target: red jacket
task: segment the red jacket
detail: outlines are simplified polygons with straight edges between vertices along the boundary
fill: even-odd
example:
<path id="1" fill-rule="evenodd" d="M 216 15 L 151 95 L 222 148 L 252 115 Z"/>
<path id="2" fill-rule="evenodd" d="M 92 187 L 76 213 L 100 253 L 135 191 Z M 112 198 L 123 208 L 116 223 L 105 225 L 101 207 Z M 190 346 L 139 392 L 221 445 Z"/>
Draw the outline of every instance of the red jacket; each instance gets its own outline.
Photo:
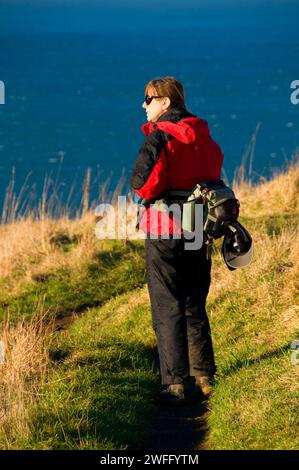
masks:
<path id="1" fill-rule="evenodd" d="M 148 122 L 142 126 L 143 133 L 147 136 L 139 152 L 131 178 L 131 186 L 138 195 L 149 203 L 153 203 L 165 190 L 192 190 L 199 181 L 215 181 L 220 179 L 223 156 L 219 146 L 211 139 L 207 122 L 191 114 L 185 108 L 176 108 L 165 113 L 154 123 Z M 143 208 L 144 212 L 140 224 L 140 228 L 147 233 L 161 234 L 175 232 L 174 222 L 167 212 L 156 211 L 152 208 Z"/>

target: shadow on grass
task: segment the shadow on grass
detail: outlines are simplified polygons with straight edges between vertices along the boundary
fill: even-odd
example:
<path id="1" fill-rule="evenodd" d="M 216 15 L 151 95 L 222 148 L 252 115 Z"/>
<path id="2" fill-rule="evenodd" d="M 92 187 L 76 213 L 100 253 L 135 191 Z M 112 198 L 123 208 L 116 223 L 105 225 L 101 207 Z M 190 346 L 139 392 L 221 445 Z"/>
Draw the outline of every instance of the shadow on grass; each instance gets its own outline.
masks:
<path id="1" fill-rule="evenodd" d="M 108 267 L 113 266 L 124 257 L 127 253 L 136 253 L 143 256 L 145 252 L 144 249 L 144 243 L 137 241 L 133 241 L 127 240 L 121 245 L 119 245 L 115 251 L 108 250 L 106 251 L 102 250 L 95 254 L 94 258 L 103 263 L 104 266 Z"/>
<path id="2" fill-rule="evenodd" d="M 290 344 L 288 344 L 276 349 L 272 351 L 267 352 L 256 358 L 249 358 L 245 360 L 236 360 L 236 362 L 223 370 L 221 375 L 229 376 L 233 374 L 237 371 L 243 368 L 247 368 L 256 365 L 260 364 L 262 361 L 267 360 L 271 358 L 277 358 L 283 356 L 286 352 L 290 350 Z"/>
<path id="3" fill-rule="evenodd" d="M 111 298 L 143 286 L 145 282 L 145 270 L 143 258 L 138 255 L 136 260 L 136 252 L 130 248 L 122 252 L 98 252 L 98 259 L 81 266 L 79 272 L 59 269 L 52 273 L 41 273 L 35 276 L 34 283 L 28 284 L 21 293 L 9 298 L 5 305 L 0 302 L 0 316 L 4 315 L 4 308 L 9 309 L 11 321 L 16 321 L 22 313 L 28 320 L 36 310 L 37 306 L 41 301 L 49 319 L 55 318 L 55 326 L 57 330 L 66 329 L 74 319 L 89 308 L 100 307 Z"/>
<path id="4" fill-rule="evenodd" d="M 207 405 L 200 402 L 178 408 L 161 407 L 156 400 L 160 387 L 157 366 L 157 354 L 155 348 L 147 347 L 142 343 L 124 341 L 110 337 L 87 351 L 85 356 L 77 359 L 75 353 L 73 362 L 70 357 L 66 364 L 61 363 L 60 370 L 61 382 L 55 375 L 54 385 L 47 390 L 47 398 L 37 409 L 33 423 L 35 447 L 45 446 L 52 449 L 97 449 L 107 450 L 118 449 L 141 450 L 177 450 L 198 449 L 204 438 L 207 430 L 207 423 L 206 419 Z"/>
<path id="5" fill-rule="evenodd" d="M 153 365 L 153 350 L 141 343 L 132 343 L 108 338 L 98 349 L 95 345 L 93 351 L 86 351 L 86 357 L 74 361 L 70 360 L 65 364 L 61 363 L 59 375 L 61 380 L 55 382 L 53 387 L 49 386 L 46 394 L 47 398 L 37 409 L 33 420 L 34 439 L 38 446 L 46 444 L 47 448 L 60 449 L 142 449 L 143 433 L 153 411 L 153 398 L 157 392 L 158 384 L 158 377 Z M 72 378 L 65 379 L 65 375 Z M 111 352 L 110 347 L 115 347 Z"/>
<path id="6" fill-rule="evenodd" d="M 112 268 L 116 266 L 120 260 L 124 257 L 124 253 L 119 251 L 114 252 L 108 251 L 103 251 L 99 252 L 94 255 L 94 259 L 98 261 L 101 264 L 97 265 L 99 270 L 104 267 L 108 268 Z"/>

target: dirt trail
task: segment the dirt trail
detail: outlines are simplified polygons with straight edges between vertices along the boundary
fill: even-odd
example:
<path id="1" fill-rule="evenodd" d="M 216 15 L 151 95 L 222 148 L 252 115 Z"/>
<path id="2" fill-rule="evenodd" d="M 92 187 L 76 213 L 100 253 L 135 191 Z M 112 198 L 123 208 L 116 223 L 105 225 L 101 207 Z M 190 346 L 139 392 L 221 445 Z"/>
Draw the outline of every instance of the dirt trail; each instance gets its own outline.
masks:
<path id="1" fill-rule="evenodd" d="M 205 441 L 208 429 L 207 419 L 209 414 L 207 406 L 207 402 L 199 402 L 183 406 L 175 407 L 158 405 L 155 412 L 153 419 L 146 433 L 145 441 L 143 450 L 160 452 L 169 451 L 174 451 L 178 453 L 194 450 L 207 450 Z"/>

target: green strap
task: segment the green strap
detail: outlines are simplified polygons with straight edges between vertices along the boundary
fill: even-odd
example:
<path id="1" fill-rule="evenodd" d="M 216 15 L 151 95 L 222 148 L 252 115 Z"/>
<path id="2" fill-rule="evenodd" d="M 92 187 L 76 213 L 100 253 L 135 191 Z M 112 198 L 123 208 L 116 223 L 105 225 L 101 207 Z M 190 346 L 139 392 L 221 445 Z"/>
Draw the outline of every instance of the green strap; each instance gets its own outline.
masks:
<path id="1" fill-rule="evenodd" d="M 237 232 L 237 229 L 232 225 L 228 223 L 223 222 L 223 224 L 227 226 L 233 233 Z"/>
<path id="2" fill-rule="evenodd" d="M 217 220 L 217 218 L 216 218 L 210 214 L 209 213 L 207 217 L 209 220 L 213 220 L 211 221 L 216 222 Z"/>

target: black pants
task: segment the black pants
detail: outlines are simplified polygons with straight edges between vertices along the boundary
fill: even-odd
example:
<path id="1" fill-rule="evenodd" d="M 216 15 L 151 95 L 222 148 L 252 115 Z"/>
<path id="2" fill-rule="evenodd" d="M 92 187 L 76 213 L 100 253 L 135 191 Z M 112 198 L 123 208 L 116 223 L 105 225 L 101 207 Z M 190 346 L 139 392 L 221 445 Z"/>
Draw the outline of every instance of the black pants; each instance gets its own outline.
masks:
<path id="1" fill-rule="evenodd" d="M 199 250 L 184 250 L 184 239 L 164 239 L 152 240 L 148 238 L 145 240 L 147 279 L 152 311 L 152 323 L 157 339 L 162 384 L 168 384 L 185 383 L 192 376 L 214 375 L 216 371 L 209 321 L 206 312 L 205 306 L 210 284 L 211 260 L 207 260 L 205 246 Z"/>

